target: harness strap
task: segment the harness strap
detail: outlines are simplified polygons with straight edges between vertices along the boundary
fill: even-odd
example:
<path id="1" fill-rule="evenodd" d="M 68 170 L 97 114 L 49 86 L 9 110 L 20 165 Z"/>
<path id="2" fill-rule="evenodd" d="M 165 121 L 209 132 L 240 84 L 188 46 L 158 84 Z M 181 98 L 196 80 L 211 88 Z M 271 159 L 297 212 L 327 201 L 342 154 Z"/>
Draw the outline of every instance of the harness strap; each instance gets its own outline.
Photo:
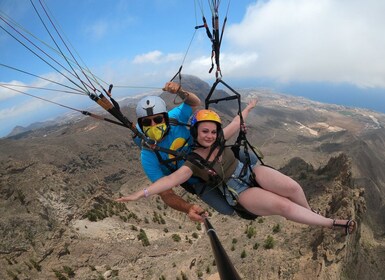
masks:
<path id="1" fill-rule="evenodd" d="M 177 164 L 171 165 L 170 163 L 179 161 L 187 158 L 186 154 L 182 152 L 180 152 L 172 158 L 168 159 L 163 159 L 158 150 L 156 150 L 154 151 L 160 164 L 161 164 L 167 167 L 167 168 L 171 173 L 177 170 Z M 180 149 L 184 148 L 187 144 L 190 138 L 188 138 L 179 149 Z"/>

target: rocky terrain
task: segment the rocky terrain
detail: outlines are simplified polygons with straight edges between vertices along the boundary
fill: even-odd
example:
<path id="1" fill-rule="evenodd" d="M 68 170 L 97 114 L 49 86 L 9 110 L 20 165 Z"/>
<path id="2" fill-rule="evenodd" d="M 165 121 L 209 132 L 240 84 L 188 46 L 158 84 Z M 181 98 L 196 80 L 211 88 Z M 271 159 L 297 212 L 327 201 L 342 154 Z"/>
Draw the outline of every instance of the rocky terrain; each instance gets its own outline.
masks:
<path id="1" fill-rule="evenodd" d="M 82 116 L 64 122 L 23 132 L 0 140 L 0 208 L 2 212 L 0 219 L 0 279 L 219 279 L 208 237 L 202 225 L 191 222 L 185 215 L 169 208 L 157 197 L 128 204 L 116 204 L 113 199 L 149 184 L 142 171 L 139 161 L 139 149 L 132 143 L 130 130 Z M 296 224 L 279 217 L 263 217 L 253 221 L 220 215 L 209 208 L 210 220 L 242 279 L 383 279 L 385 256 L 385 148 L 385 115 L 360 109 L 318 103 L 295 97 L 281 95 L 264 90 L 240 90 L 244 101 L 251 96 L 257 96 L 260 102 L 248 119 L 248 139 L 263 152 L 265 163 L 273 166 L 300 182 L 312 206 L 328 217 L 354 218 L 359 224 L 357 232 L 346 238 L 341 230 L 325 229 Z M 185 80 L 183 87 L 196 92 L 203 98 L 211 87 L 194 77 Z M 216 105 L 226 122 L 236 113 L 236 104 Z M 133 104 L 128 102 L 124 110 L 127 116 L 135 116 Z M 194 197 L 179 191 L 186 198 L 208 207 Z M 172 107 L 173 96 L 162 94 Z"/>

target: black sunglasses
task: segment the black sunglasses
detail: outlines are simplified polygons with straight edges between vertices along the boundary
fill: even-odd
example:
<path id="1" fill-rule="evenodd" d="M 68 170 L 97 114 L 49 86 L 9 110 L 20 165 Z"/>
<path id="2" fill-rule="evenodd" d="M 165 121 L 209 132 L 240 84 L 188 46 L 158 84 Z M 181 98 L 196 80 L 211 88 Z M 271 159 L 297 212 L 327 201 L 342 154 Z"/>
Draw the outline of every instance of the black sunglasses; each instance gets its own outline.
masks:
<path id="1" fill-rule="evenodd" d="M 159 124 L 163 122 L 164 121 L 164 117 L 162 115 L 158 115 L 160 116 L 157 116 L 153 118 L 144 118 L 141 120 L 141 124 L 144 126 L 150 126 L 152 125 L 152 121 L 154 121 L 155 124 Z"/>

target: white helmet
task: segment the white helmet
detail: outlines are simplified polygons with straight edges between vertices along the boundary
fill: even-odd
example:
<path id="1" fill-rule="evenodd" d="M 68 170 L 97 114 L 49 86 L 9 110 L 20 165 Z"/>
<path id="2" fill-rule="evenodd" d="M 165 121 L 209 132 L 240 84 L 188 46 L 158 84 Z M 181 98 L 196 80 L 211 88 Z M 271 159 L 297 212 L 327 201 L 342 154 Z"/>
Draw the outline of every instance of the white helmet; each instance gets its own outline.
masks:
<path id="1" fill-rule="evenodd" d="M 146 96 L 139 101 L 136 108 L 136 114 L 138 119 L 141 118 L 158 114 L 163 113 L 167 113 L 167 110 L 166 105 L 163 99 L 157 96 Z"/>

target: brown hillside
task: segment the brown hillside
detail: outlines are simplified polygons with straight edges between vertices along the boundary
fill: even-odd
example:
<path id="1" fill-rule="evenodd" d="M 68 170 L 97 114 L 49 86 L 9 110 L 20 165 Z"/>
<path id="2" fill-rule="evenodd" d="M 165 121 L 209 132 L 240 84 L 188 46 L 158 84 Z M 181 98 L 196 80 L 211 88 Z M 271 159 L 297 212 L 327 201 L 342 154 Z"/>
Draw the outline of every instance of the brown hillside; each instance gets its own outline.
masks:
<path id="1" fill-rule="evenodd" d="M 158 197 L 123 205 L 113 202 L 113 198 L 148 185 L 139 162 L 139 150 L 133 143 L 127 129 L 86 118 L 81 118 L 66 124 L 43 128 L 0 140 L 0 206 L 3 213 L 0 219 L 0 279 L 219 279 L 208 237 L 200 226 L 192 222 L 183 214 L 166 207 Z M 384 226 L 384 172 L 384 132 L 382 127 L 385 122 L 383 115 L 317 103 L 262 91 L 241 92 L 244 97 L 257 95 L 260 102 L 248 120 L 248 138 L 265 152 L 265 162 L 278 168 L 301 183 L 312 206 L 321 209 L 322 214 L 329 217 L 352 217 L 360 223 L 357 233 L 348 237 L 342 236 L 342 232 L 296 224 L 279 217 L 260 218 L 252 222 L 211 212 L 210 219 L 223 245 L 243 279 L 382 279 L 385 271 L 382 265 L 385 261 Z M 193 196 L 185 194 L 184 198 L 200 202 Z M 125 110 L 132 116 L 133 104 Z M 268 250 L 266 244 L 268 238 L 273 247 Z M 226 121 L 232 117 L 221 112 Z M 233 107 L 225 112 L 232 113 L 237 109 Z M 374 117 L 381 126 L 375 126 Z"/>

